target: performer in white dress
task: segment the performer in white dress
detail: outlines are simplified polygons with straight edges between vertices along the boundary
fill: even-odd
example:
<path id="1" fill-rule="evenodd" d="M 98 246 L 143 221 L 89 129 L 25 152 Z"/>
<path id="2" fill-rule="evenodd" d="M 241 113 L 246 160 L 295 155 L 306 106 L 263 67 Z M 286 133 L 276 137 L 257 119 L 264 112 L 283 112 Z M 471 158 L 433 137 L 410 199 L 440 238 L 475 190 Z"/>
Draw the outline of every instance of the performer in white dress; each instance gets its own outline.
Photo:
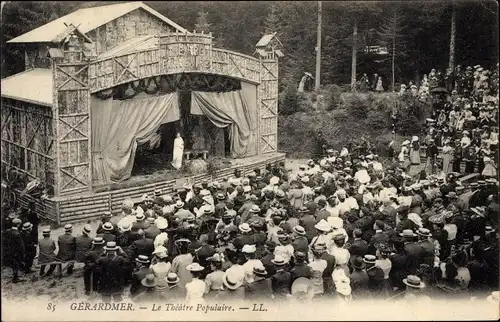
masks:
<path id="1" fill-rule="evenodd" d="M 182 138 L 178 132 L 174 141 L 173 155 L 172 166 L 176 169 L 180 169 L 182 165 L 183 154 L 184 150 L 184 142 Z"/>

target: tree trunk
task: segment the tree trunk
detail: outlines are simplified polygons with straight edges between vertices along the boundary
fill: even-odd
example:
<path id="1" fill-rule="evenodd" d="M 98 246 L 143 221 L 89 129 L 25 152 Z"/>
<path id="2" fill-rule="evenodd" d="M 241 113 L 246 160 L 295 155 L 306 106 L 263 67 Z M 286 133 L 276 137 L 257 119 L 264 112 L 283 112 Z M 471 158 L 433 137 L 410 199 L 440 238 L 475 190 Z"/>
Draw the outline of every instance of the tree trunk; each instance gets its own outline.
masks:
<path id="1" fill-rule="evenodd" d="M 452 5 L 452 13 L 451 26 L 450 39 L 449 60 L 449 67 L 452 71 L 454 69 L 455 53 L 455 48 L 456 28 L 456 11 L 454 3 Z"/>
<path id="2" fill-rule="evenodd" d="M 392 51 L 392 90 L 394 93 L 395 89 L 395 41 L 396 43 L 395 34 L 393 38 Z"/>
<path id="3" fill-rule="evenodd" d="M 357 22 L 355 19 L 353 27 L 353 35 L 352 54 L 352 58 L 351 77 L 351 91 L 354 92 L 356 91 L 356 75 L 357 55 Z"/>

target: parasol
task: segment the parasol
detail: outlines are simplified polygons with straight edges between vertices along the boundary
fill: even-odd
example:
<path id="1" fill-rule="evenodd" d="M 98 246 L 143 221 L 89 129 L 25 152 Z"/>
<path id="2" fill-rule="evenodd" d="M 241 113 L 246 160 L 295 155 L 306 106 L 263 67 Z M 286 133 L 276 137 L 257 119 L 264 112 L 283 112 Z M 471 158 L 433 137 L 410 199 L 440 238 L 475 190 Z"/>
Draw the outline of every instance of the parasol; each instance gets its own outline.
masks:
<path id="1" fill-rule="evenodd" d="M 437 87 L 432 89 L 429 91 L 432 93 L 448 93 L 447 89 L 443 87 Z"/>

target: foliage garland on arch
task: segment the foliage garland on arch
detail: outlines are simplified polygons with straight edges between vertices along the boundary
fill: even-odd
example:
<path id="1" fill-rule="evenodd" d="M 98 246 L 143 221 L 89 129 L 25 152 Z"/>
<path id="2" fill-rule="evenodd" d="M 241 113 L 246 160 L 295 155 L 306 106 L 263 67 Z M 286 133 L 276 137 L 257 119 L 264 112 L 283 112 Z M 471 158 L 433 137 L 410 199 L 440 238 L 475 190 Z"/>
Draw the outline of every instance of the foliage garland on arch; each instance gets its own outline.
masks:
<path id="1" fill-rule="evenodd" d="M 103 100 L 108 99 L 112 97 L 119 100 L 130 99 L 134 97 L 139 93 L 144 92 L 149 95 L 154 95 L 160 93 L 167 93 L 175 91 L 194 91 L 217 92 L 219 93 L 237 90 L 241 90 L 241 84 L 239 80 L 224 76 L 195 73 L 183 73 L 182 74 L 155 76 L 119 85 L 113 88 L 101 91 L 96 93 L 96 97 Z"/>

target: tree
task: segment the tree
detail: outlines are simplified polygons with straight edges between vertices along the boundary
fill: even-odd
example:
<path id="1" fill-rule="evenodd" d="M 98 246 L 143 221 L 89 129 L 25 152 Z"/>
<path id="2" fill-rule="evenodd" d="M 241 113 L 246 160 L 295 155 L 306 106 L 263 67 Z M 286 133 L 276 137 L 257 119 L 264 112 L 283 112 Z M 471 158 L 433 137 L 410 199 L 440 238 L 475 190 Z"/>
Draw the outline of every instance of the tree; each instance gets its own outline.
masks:
<path id="1" fill-rule="evenodd" d="M 452 13 L 451 24 L 450 39 L 449 60 L 449 69 L 454 70 L 455 54 L 455 48 L 456 28 L 456 8 L 453 0 L 452 7 Z"/>
<path id="2" fill-rule="evenodd" d="M 400 10 L 398 7 L 394 7 L 388 18 L 384 18 L 384 21 L 378 33 L 379 38 L 382 45 L 388 48 L 390 53 L 391 69 L 392 79 L 391 83 L 392 87 L 392 91 L 395 91 L 395 78 L 396 60 L 403 57 L 407 57 L 406 49 L 405 32 L 404 21 Z"/>
<path id="3" fill-rule="evenodd" d="M 198 13 L 197 20 L 196 18 L 195 30 L 200 32 L 209 33 L 211 24 L 208 21 L 208 13 L 203 11 L 199 11 Z"/>
<path id="4" fill-rule="evenodd" d="M 276 4 L 273 3 L 270 8 L 270 10 L 264 21 L 264 34 L 271 34 L 275 32 L 277 32 L 279 37 L 280 29 L 280 18 Z"/>

